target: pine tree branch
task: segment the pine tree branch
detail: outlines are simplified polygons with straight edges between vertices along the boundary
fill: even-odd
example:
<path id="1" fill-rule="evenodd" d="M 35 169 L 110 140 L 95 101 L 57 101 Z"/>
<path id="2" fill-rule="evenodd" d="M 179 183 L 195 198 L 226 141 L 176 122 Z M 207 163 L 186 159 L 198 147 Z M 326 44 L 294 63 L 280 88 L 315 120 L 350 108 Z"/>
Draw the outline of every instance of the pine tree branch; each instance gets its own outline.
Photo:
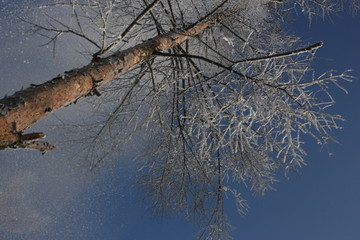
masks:
<path id="1" fill-rule="evenodd" d="M 16 92 L 12 96 L 6 97 L 0 100 L 0 149 L 6 148 L 17 142 L 18 137 L 12 126 L 17 125 L 17 131 L 21 132 L 40 119 L 48 115 L 52 112 L 73 102 L 82 97 L 87 96 L 96 88 L 127 72 L 135 66 L 142 63 L 151 57 L 156 52 L 164 51 L 180 44 L 194 36 L 199 34 L 217 22 L 226 17 L 226 13 L 214 11 L 213 11 L 201 20 L 182 31 L 174 32 L 163 34 L 123 51 L 119 51 L 108 57 L 93 61 L 89 64 L 79 69 L 74 69 L 61 76 L 39 85 L 33 85 L 27 89 Z M 220 8 L 227 0 L 225 0 L 216 10 Z"/>

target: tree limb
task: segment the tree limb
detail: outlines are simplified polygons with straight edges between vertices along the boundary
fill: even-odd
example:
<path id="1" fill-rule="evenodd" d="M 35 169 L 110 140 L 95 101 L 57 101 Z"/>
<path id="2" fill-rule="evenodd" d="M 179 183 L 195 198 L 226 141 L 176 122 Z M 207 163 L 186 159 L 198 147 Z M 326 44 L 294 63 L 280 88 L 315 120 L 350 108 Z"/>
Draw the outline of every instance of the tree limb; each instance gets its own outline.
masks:
<path id="1" fill-rule="evenodd" d="M 119 51 L 108 57 L 94 61 L 87 65 L 79 69 L 74 69 L 61 76 L 39 85 L 33 85 L 27 89 L 16 92 L 12 96 L 6 97 L 0 100 L 0 150 L 9 147 L 17 141 L 18 136 L 14 133 L 13 125 L 16 124 L 17 131 L 21 132 L 40 119 L 48 115 L 52 112 L 67 105 L 75 100 L 88 95 L 96 88 L 127 72 L 133 67 L 147 60 L 157 52 L 164 51 L 182 43 L 190 38 L 199 34 L 226 16 L 223 12 L 218 13 L 214 10 L 200 21 L 192 25 L 188 28 L 182 31 L 163 34 L 123 51 Z"/>

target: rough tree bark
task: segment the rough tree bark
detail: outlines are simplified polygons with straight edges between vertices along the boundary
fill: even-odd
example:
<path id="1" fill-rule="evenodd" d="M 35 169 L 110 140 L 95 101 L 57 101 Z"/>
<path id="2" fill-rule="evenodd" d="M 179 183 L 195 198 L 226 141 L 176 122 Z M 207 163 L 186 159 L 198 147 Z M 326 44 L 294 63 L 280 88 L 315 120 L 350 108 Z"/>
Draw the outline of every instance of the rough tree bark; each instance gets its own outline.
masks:
<path id="1" fill-rule="evenodd" d="M 47 116 L 52 112 L 73 102 L 82 97 L 96 94 L 96 88 L 127 72 L 131 68 L 145 61 L 156 52 L 166 50 L 182 43 L 190 38 L 199 34 L 225 16 L 225 13 L 212 13 L 186 29 L 182 31 L 159 35 L 142 43 L 123 51 L 119 51 L 108 57 L 93 60 L 87 65 L 79 69 L 73 69 L 62 76 L 58 77 L 39 85 L 32 85 L 28 88 L 17 92 L 11 96 L 7 96 L 0 100 L 0 149 L 11 148 L 27 148 L 36 149 L 45 152 L 55 147 L 45 142 L 33 141 L 46 135 L 39 133 L 21 134 L 24 130 L 40 119 Z"/>

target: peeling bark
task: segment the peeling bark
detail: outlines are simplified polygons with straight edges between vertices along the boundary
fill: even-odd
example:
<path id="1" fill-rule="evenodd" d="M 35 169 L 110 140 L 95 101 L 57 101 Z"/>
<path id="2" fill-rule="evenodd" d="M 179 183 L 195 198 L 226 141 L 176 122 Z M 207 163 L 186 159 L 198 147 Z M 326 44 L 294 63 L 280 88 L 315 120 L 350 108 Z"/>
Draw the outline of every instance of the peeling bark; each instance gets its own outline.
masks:
<path id="1" fill-rule="evenodd" d="M 183 31 L 159 35 L 140 44 L 126 50 L 117 52 L 109 57 L 98 59 L 79 69 L 75 69 L 49 81 L 39 85 L 32 85 L 28 88 L 17 92 L 11 96 L 0 99 L 0 149 L 16 146 L 24 146 L 24 140 L 21 133 L 27 128 L 40 119 L 47 116 L 52 112 L 73 102 L 80 98 L 91 94 L 98 87 L 125 73 L 135 66 L 145 61 L 156 52 L 164 51 L 182 43 L 192 37 L 197 35 L 224 17 L 226 14 L 212 14 Z"/>

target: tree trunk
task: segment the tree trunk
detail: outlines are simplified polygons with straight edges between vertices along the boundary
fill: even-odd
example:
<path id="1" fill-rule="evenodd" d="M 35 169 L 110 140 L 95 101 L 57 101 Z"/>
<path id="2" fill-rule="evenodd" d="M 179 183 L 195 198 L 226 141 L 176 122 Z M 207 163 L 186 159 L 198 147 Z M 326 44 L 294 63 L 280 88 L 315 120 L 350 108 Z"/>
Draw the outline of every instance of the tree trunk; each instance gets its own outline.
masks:
<path id="1" fill-rule="evenodd" d="M 32 124 L 54 111 L 71 103 L 82 97 L 92 94 L 96 88 L 125 73 L 133 67 L 145 61 L 157 51 L 163 51 L 180 44 L 193 36 L 197 35 L 209 27 L 222 18 L 225 14 L 211 14 L 185 30 L 178 32 L 163 34 L 123 51 L 119 51 L 108 57 L 94 60 L 86 66 L 66 72 L 63 76 L 55 78 L 40 85 L 32 85 L 27 89 L 16 92 L 12 96 L 6 97 L 0 100 L 0 149 L 11 147 L 15 148 L 19 147 L 23 148 L 34 148 L 32 144 L 27 147 L 25 143 L 44 136 L 44 133 L 38 133 L 22 135 L 22 132 Z M 49 146 L 48 150 L 52 150 L 53 146 Z"/>

